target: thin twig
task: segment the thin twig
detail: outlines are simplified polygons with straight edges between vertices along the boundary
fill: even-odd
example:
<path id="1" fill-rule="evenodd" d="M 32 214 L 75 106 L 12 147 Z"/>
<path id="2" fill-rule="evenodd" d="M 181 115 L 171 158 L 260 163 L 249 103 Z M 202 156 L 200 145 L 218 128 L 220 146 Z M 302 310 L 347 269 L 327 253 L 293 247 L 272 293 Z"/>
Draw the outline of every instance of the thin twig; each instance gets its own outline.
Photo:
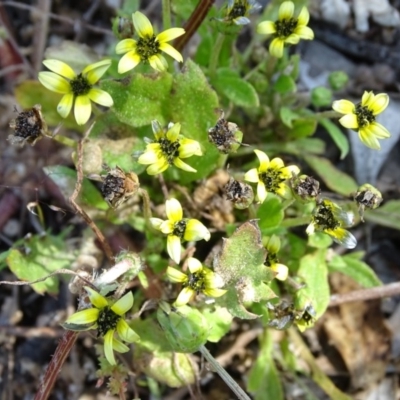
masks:
<path id="1" fill-rule="evenodd" d="M 34 29 L 33 46 L 35 50 L 32 54 L 32 63 L 36 74 L 41 70 L 41 66 L 44 52 L 46 47 L 49 25 L 49 13 L 51 9 L 51 0 L 38 0 L 38 12 L 34 14 L 36 18 L 34 25 Z"/>
<path id="2" fill-rule="evenodd" d="M 329 307 L 333 307 L 341 304 L 351 302 L 371 300 L 394 296 L 400 294 L 400 282 L 393 283 L 377 287 L 362 289 L 346 293 L 332 295 L 330 299 Z"/>
<path id="3" fill-rule="evenodd" d="M 93 231 L 97 237 L 106 255 L 110 262 L 113 262 L 114 258 L 113 253 L 110 246 L 106 240 L 103 234 L 94 222 L 84 210 L 76 203 L 76 199 L 81 189 L 84 177 L 83 172 L 83 144 L 85 140 L 89 135 L 94 125 L 93 123 L 85 134 L 85 136 L 78 142 L 77 151 L 77 180 L 74 192 L 69 199 L 71 204 L 77 213 L 79 213 L 85 221 L 90 227 Z"/>

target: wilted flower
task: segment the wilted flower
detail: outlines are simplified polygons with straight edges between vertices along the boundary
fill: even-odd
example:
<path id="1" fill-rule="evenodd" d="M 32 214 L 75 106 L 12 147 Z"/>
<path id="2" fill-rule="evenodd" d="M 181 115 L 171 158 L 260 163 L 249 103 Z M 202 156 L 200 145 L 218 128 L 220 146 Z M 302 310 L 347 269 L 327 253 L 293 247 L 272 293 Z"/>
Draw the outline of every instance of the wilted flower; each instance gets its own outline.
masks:
<path id="1" fill-rule="evenodd" d="M 193 219 L 183 218 L 183 213 L 181 205 L 177 199 L 170 199 L 165 203 L 168 220 L 162 220 L 158 218 L 151 218 L 150 221 L 154 228 L 169 236 L 167 237 L 167 251 L 172 260 L 179 264 L 181 255 L 181 241 L 185 240 L 188 241 L 198 241 L 203 239 L 207 241 L 210 239 L 210 232 L 200 221 Z"/>
<path id="2" fill-rule="evenodd" d="M 190 172 L 198 172 L 193 168 L 181 160 L 195 155 L 201 156 L 202 152 L 199 142 L 194 140 L 185 138 L 180 132 L 181 127 L 180 123 L 170 123 L 167 130 L 162 128 L 158 121 L 154 120 L 152 123 L 152 128 L 155 136 L 155 140 L 147 145 L 146 150 L 138 159 L 138 163 L 146 165 L 150 165 L 146 170 L 149 175 L 156 175 L 165 171 L 171 164 L 183 170 Z"/>
<path id="3" fill-rule="evenodd" d="M 314 38 L 314 32 L 307 26 L 309 19 L 309 13 L 306 7 L 302 8 L 297 18 L 293 17 L 294 11 L 294 3 L 290 1 L 286 1 L 280 4 L 278 21 L 264 21 L 259 24 L 256 31 L 260 34 L 273 35 L 273 39 L 269 47 L 270 54 L 278 58 L 282 57 L 283 53 L 284 44 L 298 44 L 300 39 L 311 40 Z"/>
<path id="4" fill-rule="evenodd" d="M 254 195 L 253 190 L 250 185 L 236 180 L 231 177 L 229 181 L 223 188 L 226 199 L 233 203 L 235 208 L 240 209 L 244 209 L 249 207 L 252 203 L 254 199 Z"/>
<path id="5" fill-rule="evenodd" d="M 89 120 L 91 113 L 91 101 L 109 107 L 113 105 L 113 98 L 106 92 L 93 86 L 104 74 L 111 65 L 111 60 L 104 60 L 87 66 L 82 72 L 77 75 L 70 66 L 65 63 L 58 60 L 46 60 L 42 63 L 53 72 L 40 72 L 38 76 L 39 81 L 48 89 L 64 95 L 56 108 L 58 112 L 64 119 L 68 116 L 74 104 L 74 114 L 78 125 L 83 125 Z"/>
<path id="6" fill-rule="evenodd" d="M 159 71 L 165 71 L 168 67 L 167 62 L 161 53 L 165 52 L 179 62 L 183 61 L 182 55 L 174 48 L 168 42 L 184 34 L 185 30 L 182 28 L 171 28 L 155 35 L 152 25 L 145 15 L 138 11 L 132 14 L 133 25 L 139 36 L 139 40 L 129 39 L 125 39 L 119 42 L 116 47 L 116 54 L 122 54 L 126 53 L 119 62 L 118 67 L 118 72 L 122 74 L 136 67 L 141 62 L 148 62 L 152 68 Z"/>
<path id="7" fill-rule="evenodd" d="M 195 294 L 202 293 L 210 297 L 219 297 L 225 294 L 226 290 L 221 289 L 224 283 L 221 277 L 210 269 L 202 265 L 200 261 L 194 258 L 188 258 L 187 262 L 190 273 L 189 276 L 175 268 L 168 267 L 166 273 L 168 278 L 173 282 L 182 283 L 183 288 L 175 302 L 174 305 L 178 307 L 187 304 Z"/>
<path id="8" fill-rule="evenodd" d="M 89 287 L 85 287 L 89 297 L 90 301 L 94 307 L 79 311 L 70 316 L 64 323 L 63 327 L 70 330 L 79 331 L 94 329 L 98 329 L 98 337 L 104 337 L 104 350 L 106 358 L 111 365 L 116 364 L 113 351 L 114 350 L 121 353 L 129 351 L 129 347 L 113 336 L 116 332 L 120 339 L 128 343 L 138 342 L 140 338 L 129 326 L 124 317 L 125 313 L 131 309 L 134 301 L 132 292 L 129 292 L 116 301 L 105 297 Z"/>
<path id="9" fill-rule="evenodd" d="M 233 23 L 237 25 L 245 25 L 250 23 L 248 16 L 261 8 L 261 5 L 256 2 L 258 1 L 252 0 L 228 0 L 228 3 L 226 7 L 226 14 L 225 18 L 218 20 L 225 22 Z"/>
<path id="10" fill-rule="evenodd" d="M 352 225 L 353 221 L 353 214 L 344 211 L 336 204 L 329 200 L 325 199 L 319 202 L 313 212 L 312 220 L 306 230 L 307 234 L 311 235 L 315 233 L 315 231 L 320 231 L 325 233 L 332 237 L 334 241 L 350 249 L 354 248 L 357 244 L 356 238 L 348 231 L 344 229 Z"/>
<path id="11" fill-rule="evenodd" d="M 380 144 L 378 140 L 391 137 L 389 131 L 383 126 L 376 121 L 376 116 L 385 110 L 389 102 L 389 96 L 384 93 L 374 95 L 372 91 L 370 92 L 365 91 L 361 99 L 361 103 L 355 104 L 348 100 L 343 99 L 338 101 L 333 102 L 332 108 L 336 111 L 342 114 L 345 114 L 339 121 L 344 127 L 358 132 L 360 140 L 368 147 L 375 149 L 380 149 Z"/>
<path id="12" fill-rule="evenodd" d="M 318 198 L 321 192 L 320 185 L 319 181 L 312 177 L 305 175 L 300 175 L 291 179 L 291 186 L 293 190 L 294 196 L 298 199 L 304 201 L 312 201 Z"/>
<path id="13" fill-rule="evenodd" d="M 363 217 L 364 215 L 365 208 L 374 209 L 378 207 L 381 203 L 383 199 L 380 191 L 373 186 L 369 184 L 365 184 L 360 186 L 354 196 L 354 199 L 357 203 L 359 207 L 359 212 L 361 221 L 364 221 Z"/>
<path id="14" fill-rule="evenodd" d="M 254 168 L 248 171 L 245 175 L 245 180 L 250 182 L 257 183 L 257 196 L 260 203 L 263 203 L 266 197 L 268 192 L 274 193 L 279 195 L 285 197 L 291 192 L 286 182 L 289 179 L 294 175 L 299 174 L 299 169 L 297 166 L 293 165 L 285 167 L 281 158 L 275 158 L 270 161 L 268 156 L 263 152 L 259 150 L 254 150 L 260 162 L 260 166 L 258 168 Z"/>

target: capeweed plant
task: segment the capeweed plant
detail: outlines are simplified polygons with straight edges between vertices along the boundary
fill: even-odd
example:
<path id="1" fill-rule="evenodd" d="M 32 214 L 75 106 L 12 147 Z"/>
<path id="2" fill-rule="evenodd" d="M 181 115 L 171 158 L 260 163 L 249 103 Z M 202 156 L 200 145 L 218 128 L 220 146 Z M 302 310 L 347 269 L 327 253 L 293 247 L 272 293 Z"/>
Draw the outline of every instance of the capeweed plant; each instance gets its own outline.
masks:
<path id="1" fill-rule="evenodd" d="M 264 10 L 253 0 L 229 0 L 219 9 L 209 0 L 163 0 L 163 28 L 143 14 L 135 1 L 114 20 L 115 48 L 101 58 L 88 54 L 73 58 L 50 47 L 44 66 L 51 71 L 41 71 L 37 81 L 23 82 L 16 90 L 17 100 L 26 108 L 10 125 L 14 132 L 11 143 L 33 145 L 47 135 L 73 149 L 76 170 L 65 166 L 47 166 L 45 172 L 69 199 L 74 191 L 75 209 L 86 221 L 102 244 L 109 259 L 103 263 L 106 271 L 77 271 L 70 289 L 79 296 L 78 310 L 61 325 L 69 331 L 97 330 L 97 339 L 102 344 L 99 377 L 109 378 L 109 390 L 123 398 L 128 373 L 145 374 L 145 384 L 154 393 L 195 383 L 201 371 L 191 355 L 199 350 L 237 395 L 245 400 L 248 396 L 204 347 L 224 340 L 234 320 L 247 322 L 259 336 L 260 353 L 248 374 L 246 390 L 258 399 L 283 398 L 282 382 L 275 367 L 271 329 L 290 330 L 293 324 L 302 331 L 313 326 L 329 304 L 328 272 L 341 271 L 367 287 L 381 284 L 370 268 L 362 260 L 362 252 L 345 255 L 335 254 L 333 243 L 352 250 L 358 244 L 350 228 L 371 216 L 382 200 L 380 192 L 367 183 L 359 188 L 355 181 L 324 158 L 325 146 L 337 146 L 342 160 L 349 152 L 348 139 L 331 119 L 357 132 L 364 145 L 377 149 L 381 140 L 391 135 L 375 118 L 387 107 L 389 96 L 366 91 L 358 104 L 342 99 L 331 103 L 336 91 L 344 86 L 348 78 L 340 71 L 331 74 L 326 88 L 316 88 L 310 93 L 300 93 L 297 88 L 300 56 L 293 45 L 314 38 L 305 2 L 274 1 Z M 62 239 L 48 232 L 45 241 L 33 236 L 29 255 L 14 247 L 4 254 L 7 264 L 19 279 L 34 282 L 31 287 L 39 293 L 57 293 L 58 279 L 54 274 L 70 264 L 52 261 L 48 249 L 52 247 L 60 254 L 69 253 Z M 111 254 L 101 230 L 107 226 L 124 224 L 142 233 L 147 241 L 140 253 Z M 61 133 L 51 135 L 47 129 L 62 121 L 65 128 L 86 134 L 79 142 Z M 326 143 L 313 136 L 318 126 L 327 130 L 333 142 Z M 128 353 L 130 371 L 125 370 L 117 353 Z M 188 52 L 186 45 L 195 32 L 200 42 Z M 78 44 L 66 43 L 71 52 L 82 52 Z M 282 367 L 295 373 L 296 366 L 288 362 Z M 252 32 L 250 41 L 243 40 L 242 31 Z M 150 289 L 157 287 L 157 298 L 149 297 Z M 322 387 L 328 378 L 313 377 Z M 102 181 L 101 191 L 94 183 L 95 179 Z M 41 106 L 31 102 L 40 97 Z M 284 360 L 289 352 L 282 348 Z M 58 372 L 61 365 L 50 367 Z"/>

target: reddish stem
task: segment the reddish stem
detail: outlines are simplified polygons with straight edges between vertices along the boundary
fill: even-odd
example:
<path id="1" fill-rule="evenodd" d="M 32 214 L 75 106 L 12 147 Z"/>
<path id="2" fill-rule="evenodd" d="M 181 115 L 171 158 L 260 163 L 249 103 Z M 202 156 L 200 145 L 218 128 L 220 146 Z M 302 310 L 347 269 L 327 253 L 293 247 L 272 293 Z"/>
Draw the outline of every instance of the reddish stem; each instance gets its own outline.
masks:
<path id="1" fill-rule="evenodd" d="M 48 366 L 39 388 L 34 399 L 35 400 L 47 400 L 52 390 L 58 375 L 61 371 L 62 367 L 72 348 L 78 336 L 78 332 L 70 331 L 66 331 L 61 339 L 51 360 Z"/>
<path id="2" fill-rule="evenodd" d="M 177 38 L 174 43 L 174 47 L 181 52 L 186 45 L 197 30 L 205 18 L 209 10 L 215 1 L 216 0 L 200 0 L 196 8 L 193 12 L 189 19 L 184 26 L 185 34 Z"/>

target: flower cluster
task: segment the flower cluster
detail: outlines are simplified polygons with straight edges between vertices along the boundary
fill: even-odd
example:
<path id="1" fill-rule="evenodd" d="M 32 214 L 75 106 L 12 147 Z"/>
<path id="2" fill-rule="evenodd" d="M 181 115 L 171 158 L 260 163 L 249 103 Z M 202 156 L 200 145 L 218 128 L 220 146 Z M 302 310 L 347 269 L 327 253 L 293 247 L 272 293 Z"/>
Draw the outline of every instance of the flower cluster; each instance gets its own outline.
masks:
<path id="1" fill-rule="evenodd" d="M 132 308 L 134 300 L 132 292 L 129 292 L 116 301 L 114 299 L 106 298 L 90 287 L 85 287 L 91 303 L 93 307 L 83 310 L 77 312 L 72 315 L 64 322 L 63 327 L 70 330 L 79 331 L 94 329 L 98 329 L 98 337 L 104 337 L 104 348 L 105 356 L 109 363 L 113 365 L 116 363 L 113 350 L 122 353 L 129 351 L 129 349 L 123 342 L 131 343 L 139 341 L 140 337 L 132 330 L 124 318 L 124 315 Z M 115 333 L 117 333 L 122 342 L 115 337 Z"/>
<path id="2" fill-rule="evenodd" d="M 254 150 L 259 160 L 260 164 L 258 168 L 254 168 L 248 171 L 245 175 L 245 180 L 253 183 L 257 183 L 257 195 L 259 203 L 263 203 L 267 196 L 268 192 L 280 195 L 280 196 L 285 197 L 290 196 L 290 188 L 287 183 L 288 180 L 299 173 L 299 169 L 297 166 L 293 165 L 285 167 L 284 162 L 279 158 L 275 158 L 270 161 L 268 156 L 263 152 L 259 150 Z"/>

